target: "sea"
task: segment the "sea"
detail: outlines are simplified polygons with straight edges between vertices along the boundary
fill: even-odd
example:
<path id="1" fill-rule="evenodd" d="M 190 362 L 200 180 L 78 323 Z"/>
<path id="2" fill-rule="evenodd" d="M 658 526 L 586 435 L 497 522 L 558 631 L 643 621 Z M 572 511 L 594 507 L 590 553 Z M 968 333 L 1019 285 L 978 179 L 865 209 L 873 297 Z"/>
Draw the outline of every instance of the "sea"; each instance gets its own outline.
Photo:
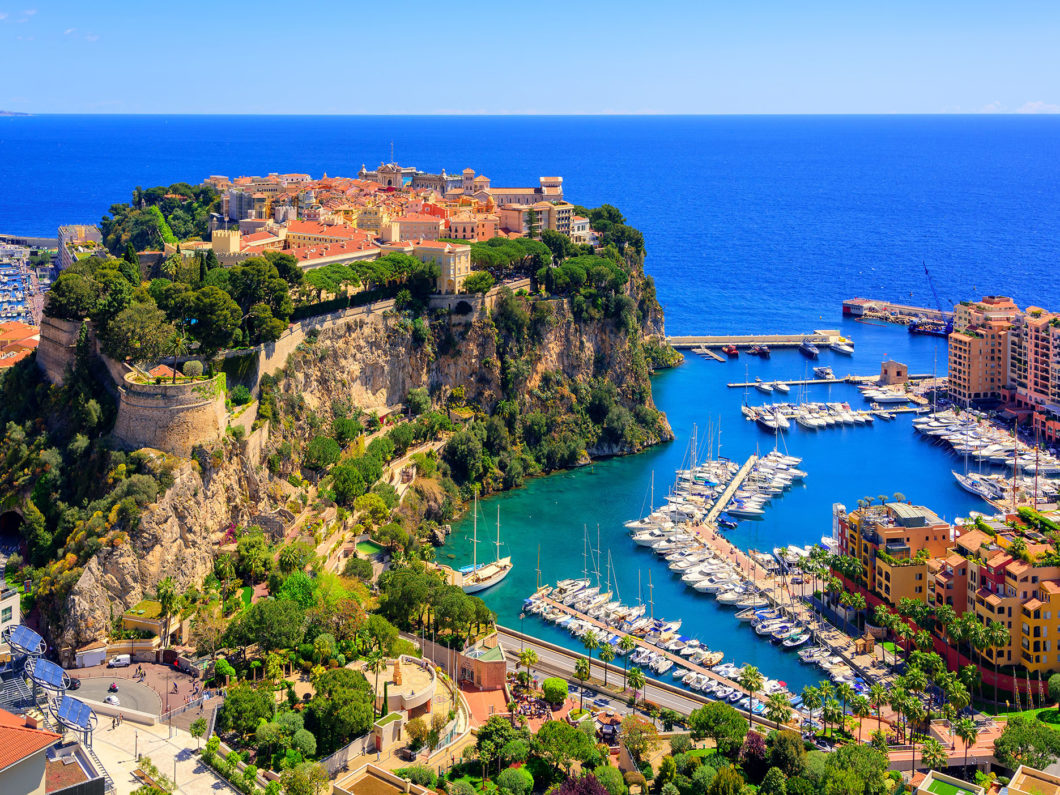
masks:
<path id="1" fill-rule="evenodd" d="M 841 300 L 859 295 L 931 307 L 990 294 L 1009 294 L 1021 305 L 1060 307 L 1060 211 L 1060 116 L 531 117 L 64 116 L 0 117 L 0 232 L 53 237 L 60 224 L 96 222 L 113 203 L 128 201 L 133 187 L 199 181 L 208 176 L 300 172 L 347 176 L 390 159 L 428 171 L 474 169 L 499 185 L 530 185 L 541 176 L 562 175 L 567 199 L 589 207 L 611 202 L 646 236 L 648 271 L 655 279 L 669 334 L 796 333 L 835 327 L 855 342 L 855 356 L 820 355 L 838 373 L 875 374 L 886 358 L 905 362 L 912 373 L 946 373 L 945 341 L 841 318 Z M 914 434 L 909 419 L 808 432 L 796 427 L 777 440 L 743 419 L 739 405 L 781 399 L 727 387 L 729 381 L 805 377 L 809 363 L 795 351 L 775 351 L 772 358 L 717 362 L 689 353 L 681 366 L 654 376 L 654 397 L 674 428 L 676 440 L 643 453 L 533 480 L 521 489 L 479 502 L 480 556 L 489 557 L 499 508 L 503 552 L 517 564 L 505 582 L 482 594 L 503 623 L 576 648 L 570 636 L 533 617 L 520 618 L 522 603 L 537 584 L 582 574 L 585 538 L 609 560 L 622 600 L 652 599 L 656 615 L 683 619 L 682 631 L 725 653 L 728 661 L 752 663 L 797 690 L 819 677 L 790 654 L 762 641 L 712 601 L 687 589 L 657 560 L 631 543 L 622 522 L 641 516 L 653 495 L 658 503 L 687 455 L 694 426 L 702 449 L 738 460 L 776 446 L 803 459 L 805 482 L 773 502 L 762 519 L 742 522 L 728 537 L 745 550 L 814 542 L 831 533 L 832 506 L 898 492 L 950 519 L 987 507 L 957 487 L 951 473 L 965 463 Z M 463 564 L 471 558 L 471 516 L 458 522 L 439 559 Z M 865 403 L 853 386 L 810 387 L 807 399 Z"/>

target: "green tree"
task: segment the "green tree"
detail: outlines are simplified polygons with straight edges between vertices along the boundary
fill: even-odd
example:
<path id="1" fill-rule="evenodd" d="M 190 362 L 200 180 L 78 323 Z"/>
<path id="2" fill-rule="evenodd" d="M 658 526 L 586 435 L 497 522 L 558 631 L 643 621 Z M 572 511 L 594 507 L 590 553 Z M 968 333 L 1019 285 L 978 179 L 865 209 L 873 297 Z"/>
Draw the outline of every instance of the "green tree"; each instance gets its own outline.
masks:
<path id="1" fill-rule="evenodd" d="M 430 397 L 426 388 L 421 387 L 409 390 L 406 400 L 406 404 L 410 413 L 417 416 L 423 414 L 429 410 L 431 405 Z"/>
<path id="2" fill-rule="evenodd" d="M 160 604 L 161 608 L 161 614 L 163 619 L 168 619 L 173 612 L 177 601 L 176 587 L 172 577 L 167 577 L 160 580 L 156 587 L 156 598 Z M 169 637 L 168 630 L 163 637 L 164 648 L 168 647 Z"/>
<path id="3" fill-rule="evenodd" d="M 166 315 L 152 302 L 138 302 L 131 304 L 117 314 L 107 325 L 101 336 L 101 346 L 105 354 L 119 361 L 129 359 L 135 362 L 156 362 L 167 352 L 169 340 L 175 332 L 174 326 L 166 321 Z"/>
<path id="4" fill-rule="evenodd" d="M 857 744 L 846 744 L 825 757 L 825 790 L 828 795 L 846 795 L 846 793 L 864 793 L 864 795 L 880 795 L 887 790 L 885 776 L 888 765 L 888 758 L 870 746 Z"/>
<path id="5" fill-rule="evenodd" d="M 921 765 L 929 769 L 942 770 L 949 766 L 948 755 L 947 749 L 936 739 L 932 737 L 926 737 L 921 745 Z"/>
<path id="6" fill-rule="evenodd" d="M 553 720 L 545 723 L 533 737 L 532 744 L 534 752 L 546 762 L 565 775 L 569 774 L 570 767 L 573 762 L 587 759 L 595 750 L 593 744 L 585 734 L 567 722 Z"/>
<path id="7" fill-rule="evenodd" d="M 659 744 L 659 735 L 653 724 L 635 715 L 628 715 L 621 721 L 620 736 L 623 744 L 633 757 L 635 761 L 639 763 L 650 755 Z"/>
<path id="8" fill-rule="evenodd" d="M 568 695 L 568 687 L 566 681 L 555 677 L 545 678 L 542 684 L 542 691 L 545 701 L 550 704 L 557 705 L 562 704 L 566 699 Z"/>
<path id="9" fill-rule="evenodd" d="M 190 734 L 197 740 L 197 750 L 200 746 L 200 742 L 202 737 L 205 733 L 207 727 L 206 720 L 200 717 L 191 723 L 189 730 Z"/>
<path id="10" fill-rule="evenodd" d="M 214 286 L 208 285 L 195 292 L 190 301 L 191 311 L 196 323 L 191 327 L 195 336 L 199 341 L 205 354 L 212 355 L 228 347 L 232 342 L 240 324 L 242 314 L 239 306 L 229 294 Z"/>
<path id="11" fill-rule="evenodd" d="M 646 677 L 639 667 L 634 667 L 629 670 L 626 678 L 627 682 L 634 692 L 634 698 L 637 698 L 637 694 L 646 686 Z"/>
<path id="12" fill-rule="evenodd" d="M 316 738 L 319 753 L 328 754 L 348 743 L 352 739 L 368 731 L 373 721 L 374 707 L 374 694 L 371 686 L 362 674 L 347 668 L 337 668 L 326 671 L 313 679 L 317 694 L 308 704 L 305 711 L 306 726 Z"/>
<path id="13" fill-rule="evenodd" d="M 722 702 L 712 702 L 693 711 L 689 717 L 689 725 L 693 738 L 698 739 L 709 738 L 713 740 L 719 752 L 725 757 L 733 759 L 740 748 L 748 731 L 748 725 L 737 710 L 730 705 Z"/>
<path id="14" fill-rule="evenodd" d="M 483 271 L 472 271 L 466 278 L 464 284 L 464 289 L 466 293 L 477 293 L 486 294 L 494 285 L 495 281 L 493 276 L 487 272 Z"/>
<path id="15" fill-rule="evenodd" d="M 305 623 L 305 612 L 299 604 L 287 598 L 267 598 L 253 604 L 239 615 L 229 628 L 227 638 L 230 644 L 242 646 L 257 644 L 265 651 L 292 648 L 302 640 Z"/>
<path id="16" fill-rule="evenodd" d="M 1010 716 L 1002 733 L 994 742 L 995 757 L 1002 766 L 1015 770 L 1022 764 L 1038 769 L 1046 768 L 1060 757 L 1060 734 L 1033 716 L 1019 714 Z"/>
<path id="17" fill-rule="evenodd" d="M 787 795 L 787 791 L 786 784 L 787 778 L 783 772 L 776 767 L 770 767 L 763 778 L 758 790 L 761 795 Z"/>
<path id="18" fill-rule="evenodd" d="M 744 782 L 743 778 L 735 768 L 730 765 L 719 769 L 707 789 L 706 795 L 738 795 L 744 786 Z"/>
<path id="19" fill-rule="evenodd" d="M 338 442 L 332 437 L 318 435 L 311 439 L 306 446 L 303 462 L 308 468 L 319 470 L 337 462 L 341 454 L 341 449 Z"/>
<path id="20" fill-rule="evenodd" d="M 635 639 L 629 635 L 623 635 L 618 643 L 618 649 L 623 652 L 623 692 L 628 685 L 628 662 L 629 652 L 633 651 L 637 645 Z"/>
<path id="21" fill-rule="evenodd" d="M 966 776 L 968 767 L 968 754 L 972 746 L 977 742 L 979 731 L 977 723 L 970 717 L 964 717 L 955 722 L 953 727 L 954 733 L 962 742 L 964 746 L 964 765 Z"/>
<path id="22" fill-rule="evenodd" d="M 245 683 L 241 683 L 229 688 L 224 703 L 221 707 L 218 716 L 218 724 L 222 731 L 234 731 L 244 736 L 249 736 L 256 728 L 259 721 L 271 719 L 273 712 L 272 693 Z"/>
<path id="23" fill-rule="evenodd" d="M 804 770 L 806 757 L 805 746 L 799 733 L 791 730 L 772 731 L 767 738 L 767 762 L 771 767 L 780 769 L 787 777 L 801 776 Z"/>
<path id="24" fill-rule="evenodd" d="M 282 771 L 280 780 L 283 791 L 288 795 L 320 795 L 328 789 L 329 779 L 326 769 L 319 763 L 304 762 L 292 768 Z"/>
<path id="25" fill-rule="evenodd" d="M 534 786 L 534 779 L 530 772 L 524 767 L 508 768 L 502 771 L 496 778 L 496 783 L 501 790 L 515 795 L 530 795 Z"/>

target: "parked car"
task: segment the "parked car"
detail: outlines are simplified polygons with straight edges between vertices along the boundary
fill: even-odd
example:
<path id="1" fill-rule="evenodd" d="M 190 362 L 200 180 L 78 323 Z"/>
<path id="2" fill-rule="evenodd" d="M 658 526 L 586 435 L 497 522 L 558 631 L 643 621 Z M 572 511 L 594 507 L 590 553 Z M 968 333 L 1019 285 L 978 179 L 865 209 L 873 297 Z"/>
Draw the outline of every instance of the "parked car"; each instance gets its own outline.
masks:
<path id="1" fill-rule="evenodd" d="M 111 658 L 107 663 L 107 667 L 127 667 L 131 665 L 131 656 L 128 654 L 120 654 Z"/>

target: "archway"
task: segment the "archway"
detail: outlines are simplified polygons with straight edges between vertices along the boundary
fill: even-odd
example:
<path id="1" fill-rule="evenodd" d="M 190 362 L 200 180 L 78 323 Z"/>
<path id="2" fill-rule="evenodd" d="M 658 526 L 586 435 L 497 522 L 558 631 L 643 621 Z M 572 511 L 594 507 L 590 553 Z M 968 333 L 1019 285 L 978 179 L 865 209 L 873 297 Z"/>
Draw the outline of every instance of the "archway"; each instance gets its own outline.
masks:
<path id="1" fill-rule="evenodd" d="M 0 513 L 0 556 L 8 556 L 20 550 L 23 540 L 21 532 L 23 517 L 19 511 L 14 509 Z"/>

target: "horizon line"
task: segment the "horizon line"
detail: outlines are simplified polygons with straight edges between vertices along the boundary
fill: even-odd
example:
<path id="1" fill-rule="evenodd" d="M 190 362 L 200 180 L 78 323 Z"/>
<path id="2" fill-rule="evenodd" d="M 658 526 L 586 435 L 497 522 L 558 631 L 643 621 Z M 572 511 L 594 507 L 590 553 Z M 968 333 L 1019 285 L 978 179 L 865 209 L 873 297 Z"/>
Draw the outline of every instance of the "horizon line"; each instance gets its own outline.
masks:
<path id="1" fill-rule="evenodd" d="M 35 112 L 0 109 L 0 118 L 21 118 L 47 116 L 140 117 L 281 117 L 378 118 L 421 117 L 456 118 L 561 118 L 656 117 L 687 118 L 740 117 L 919 117 L 927 116 L 950 117 L 972 116 L 979 117 L 1002 116 L 1060 116 L 1060 111 L 1032 112 L 1014 110 L 1006 111 L 844 112 L 729 112 L 689 113 L 646 111 L 560 112 L 522 112 L 516 111 L 494 112 L 411 112 L 347 113 L 307 112 L 303 113 L 267 112 L 222 113 L 206 112 L 116 112 L 60 111 Z"/>

